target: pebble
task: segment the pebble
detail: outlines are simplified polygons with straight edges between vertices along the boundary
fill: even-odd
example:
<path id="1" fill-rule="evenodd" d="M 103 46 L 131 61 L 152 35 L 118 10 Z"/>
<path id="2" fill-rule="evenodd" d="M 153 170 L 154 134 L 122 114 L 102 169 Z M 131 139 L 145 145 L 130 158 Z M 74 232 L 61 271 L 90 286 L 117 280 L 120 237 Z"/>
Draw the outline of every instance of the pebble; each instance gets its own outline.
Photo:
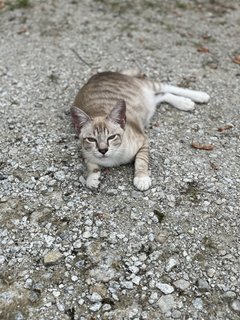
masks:
<path id="1" fill-rule="evenodd" d="M 235 299 L 232 303 L 231 306 L 234 311 L 239 312 L 240 312 L 240 300 L 239 299 Z"/>
<path id="2" fill-rule="evenodd" d="M 94 312 L 99 311 L 102 305 L 102 303 L 100 302 L 96 302 L 98 303 L 95 303 L 89 307 L 90 310 Z"/>
<path id="3" fill-rule="evenodd" d="M 1 255 L 0 256 L 0 264 L 3 264 L 6 260 L 5 256 Z"/>
<path id="4" fill-rule="evenodd" d="M 77 249 L 81 248 L 82 244 L 81 240 L 78 240 L 74 242 L 73 246 L 76 250 Z"/>
<path id="5" fill-rule="evenodd" d="M 60 295 L 60 291 L 55 291 L 55 289 L 52 293 L 52 295 L 56 298 L 58 298 Z"/>
<path id="6" fill-rule="evenodd" d="M 87 239 L 91 237 L 92 237 L 92 233 L 89 231 L 85 231 L 82 236 L 84 236 L 82 237 Z"/>
<path id="7" fill-rule="evenodd" d="M 156 292 L 152 292 L 152 293 L 149 298 L 149 303 L 151 304 L 155 303 L 158 298 L 158 293 Z"/>
<path id="8" fill-rule="evenodd" d="M 90 297 L 89 295 L 89 299 L 90 301 L 95 303 L 98 302 L 102 301 L 102 297 L 99 293 L 95 292 L 94 291 Z"/>
<path id="9" fill-rule="evenodd" d="M 189 288 L 190 284 L 189 282 L 183 279 L 180 279 L 175 281 L 174 280 L 173 284 L 175 287 L 179 289 L 184 291 L 185 290 Z"/>
<path id="10" fill-rule="evenodd" d="M 211 268 L 210 267 L 207 271 L 207 275 L 211 278 L 213 277 L 216 271 L 215 269 Z"/>
<path id="11" fill-rule="evenodd" d="M 121 281 L 121 286 L 124 288 L 129 289 L 133 289 L 133 283 L 130 281 L 123 281 L 122 283 Z"/>
<path id="12" fill-rule="evenodd" d="M 156 283 L 156 287 L 162 292 L 165 294 L 169 294 L 173 292 L 174 292 L 174 288 L 172 286 L 165 283 Z"/>
<path id="13" fill-rule="evenodd" d="M 170 258 L 167 263 L 165 269 L 167 272 L 171 271 L 173 267 L 174 267 L 178 264 L 178 260 L 174 259 L 175 258 Z"/>
<path id="14" fill-rule="evenodd" d="M 74 275 L 71 277 L 71 279 L 74 283 L 75 282 L 78 280 L 78 277 Z"/>
<path id="15" fill-rule="evenodd" d="M 207 281 L 203 279 L 199 279 L 198 281 L 198 285 L 199 289 L 206 290 L 208 290 L 210 287 Z"/>
<path id="16" fill-rule="evenodd" d="M 139 285 L 141 280 L 141 277 L 140 276 L 136 276 L 132 278 L 132 282 L 137 285 Z"/>
<path id="17" fill-rule="evenodd" d="M 54 173 L 55 180 L 56 178 L 57 180 L 62 182 L 63 181 L 65 180 L 65 175 L 64 171 L 61 170 Z"/>
<path id="18" fill-rule="evenodd" d="M 177 319 L 182 318 L 182 315 L 180 311 L 178 310 L 174 310 L 172 313 L 172 318 Z"/>
<path id="19" fill-rule="evenodd" d="M 169 295 L 163 295 L 157 302 L 158 307 L 161 309 L 162 313 L 166 313 L 168 312 L 174 307 L 175 303 L 173 296 Z"/>
<path id="20" fill-rule="evenodd" d="M 196 309 L 201 310 L 203 307 L 203 302 L 201 298 L 197 298 L 193 301 L 193 305 Z"/>
<path id="21" fill-rule="evenodd" d="M 62 257 L 63 256 L 61 252 L 58 250 L 53 250 L 51 251 L 50 251 L 45 255 L 43 259 L 44 265 L 49 266 L 55 265 Z"/>

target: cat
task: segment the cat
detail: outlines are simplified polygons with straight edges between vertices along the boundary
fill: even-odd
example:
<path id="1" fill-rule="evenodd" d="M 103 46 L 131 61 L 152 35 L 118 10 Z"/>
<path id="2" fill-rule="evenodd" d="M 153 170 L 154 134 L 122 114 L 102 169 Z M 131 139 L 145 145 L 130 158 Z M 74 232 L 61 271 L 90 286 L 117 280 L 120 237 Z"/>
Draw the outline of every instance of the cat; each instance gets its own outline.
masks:
<path id="1" fill-rule="evenodd" d="M 145 128 L 154 114 L 158 104 L 165 102 L 183 111 L 190 111 L 194 109 L 194 102 L 201 103 L 207 103 L 210 97 L 207 93 L 178 87 L 149 80 L 141 72 L 134 70 L 128 70 L 121 72 L 105 72 L 99 73 L 91 77 L 87 83 L 80 89 L 71 108 L 71 114 L 74 127 L 80 140 L 82 151 L 88 170 L 86 182 L 86 186 L 90 188 L 97 188 L 100 183 L 100 168 L 116 166 L 134 161 L 134 167 L 135 169 L 133 183 L 136 188 L 141 191 L 149 189 L 151 185 L 151 181 L 148 170 L 149 156 L 149 144 L 148 139 L 145 133 Z"/>

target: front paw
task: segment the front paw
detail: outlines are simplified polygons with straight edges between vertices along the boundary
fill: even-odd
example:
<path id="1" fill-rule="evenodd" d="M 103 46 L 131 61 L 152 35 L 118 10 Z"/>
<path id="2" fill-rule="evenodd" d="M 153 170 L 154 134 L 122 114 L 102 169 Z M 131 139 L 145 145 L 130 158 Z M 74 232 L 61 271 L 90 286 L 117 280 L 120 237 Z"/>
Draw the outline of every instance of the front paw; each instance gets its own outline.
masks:
<path id="1" fill-rule="evenodd" d="M 141 191 L 143 191 L 149 189 L 151 185 L 151 178 L 148 176 L 144 176 L 140 177 L 134 177 L 133 183 L 136 188 Z"/>
<path id="2" fill-rule="evenodd" d="M 98 188 L 98 187 L 100 183 L 99 179 L 100 177 L 100 172 L 95 172 L 97 173 L 90 174 L 87 178 L 86 182 L 86 186 L 91 189 L 94 188 Z"/>

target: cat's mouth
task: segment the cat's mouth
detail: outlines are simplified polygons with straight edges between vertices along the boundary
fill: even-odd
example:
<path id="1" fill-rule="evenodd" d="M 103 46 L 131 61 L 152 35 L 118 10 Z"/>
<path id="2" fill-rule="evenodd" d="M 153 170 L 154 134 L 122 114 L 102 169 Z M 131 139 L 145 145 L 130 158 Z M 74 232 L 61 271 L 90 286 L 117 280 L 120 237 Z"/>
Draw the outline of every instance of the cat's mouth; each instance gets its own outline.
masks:
<path id="1" fill-rule="evenodd" d="M 98 156 L 100 159 L 107 158 L 108 158 L 108 155 L 104 154 L 98 154 Z"/>

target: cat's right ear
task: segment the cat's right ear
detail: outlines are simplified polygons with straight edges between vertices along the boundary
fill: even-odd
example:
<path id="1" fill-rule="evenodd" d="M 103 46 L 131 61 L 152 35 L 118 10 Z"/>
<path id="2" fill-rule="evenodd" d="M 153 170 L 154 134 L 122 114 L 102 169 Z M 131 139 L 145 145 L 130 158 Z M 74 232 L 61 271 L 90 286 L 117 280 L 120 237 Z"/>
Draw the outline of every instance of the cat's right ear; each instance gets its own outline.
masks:
<path id="1" fill-rule="evenodd" d="M 71 109 L 71 114 L 74 127 L 76 131 L 77 135 L 79 135 L 83 126 L 92 120 L 91 119 L 85 112 L 84 112 L 80 109 L 74 106 L 72 106 Z"/>
<path id="2" fill-rule="evenodd" d="M 108 118 L 117 123 L 124 129 L 126 122 L 126 103 L 123 99 L 119 99 L 116 104 L 113 108 L 108 116 Z"/>

